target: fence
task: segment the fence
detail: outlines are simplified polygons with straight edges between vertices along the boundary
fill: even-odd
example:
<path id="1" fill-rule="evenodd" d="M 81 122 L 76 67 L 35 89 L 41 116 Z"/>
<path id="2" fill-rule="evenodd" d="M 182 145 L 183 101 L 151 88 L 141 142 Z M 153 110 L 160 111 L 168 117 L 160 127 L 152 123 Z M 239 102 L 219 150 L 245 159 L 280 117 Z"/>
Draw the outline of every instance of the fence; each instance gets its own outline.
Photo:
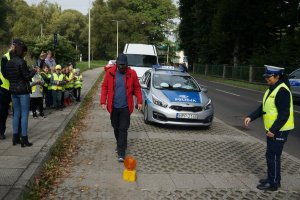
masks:
<path id="1" fill-rule="evenodd" d="M 206 76 L 212 76 L 219 77 L 225 79 L 230 79 L 234 80 L 245 81 L 251 83 L 265 83 L 265 80 L 263 76 L 265 69 L 264 67 L 258 67 L 250 65 L 248 66 L 240 66 L 220 65 L 196 64 L 195 64 L 194 67 L 193 72 L 196 73 L 202 74 Z M 290 73 L 297 68 L 293 67 L 288 67 L 284 69 L 286 73 Z"/>

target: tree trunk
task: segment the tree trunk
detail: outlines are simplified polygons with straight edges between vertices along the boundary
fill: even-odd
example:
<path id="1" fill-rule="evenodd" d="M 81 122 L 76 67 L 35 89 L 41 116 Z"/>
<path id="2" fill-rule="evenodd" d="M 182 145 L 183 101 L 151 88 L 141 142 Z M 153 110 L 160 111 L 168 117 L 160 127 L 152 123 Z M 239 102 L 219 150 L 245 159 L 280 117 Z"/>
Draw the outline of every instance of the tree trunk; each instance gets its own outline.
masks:
<path id="1" fill-rule="evenodd" d="M 238 66 L 239 62 L 239 57 L 238 59 L 239 53 L 239 46 L 240 48 L 239 44 L 239 40 L 238 36 L 235 40 L 234 48 L 233 53 L 233 60 L 234 68 L 236 68 Z"/>

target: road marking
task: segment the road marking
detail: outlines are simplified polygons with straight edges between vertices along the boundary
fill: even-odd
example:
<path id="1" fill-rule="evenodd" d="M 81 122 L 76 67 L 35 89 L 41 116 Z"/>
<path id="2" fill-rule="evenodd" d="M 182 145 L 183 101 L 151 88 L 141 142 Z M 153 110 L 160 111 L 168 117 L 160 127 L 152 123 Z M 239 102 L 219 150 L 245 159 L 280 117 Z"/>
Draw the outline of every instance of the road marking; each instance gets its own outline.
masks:
<path id="1" fill-rule="evenodd" d="M 236 96 L 240 96 L 240 95 L 233 93 L 222 90 L 218 89 L 215 89 L 218 91 L 229 94 Z"/>
<path id="2" fill-rule="evenodd" d="M 299 113 L 300 115 L 300 111 L 296 111 L 294 110 L 295 113 Z"/>

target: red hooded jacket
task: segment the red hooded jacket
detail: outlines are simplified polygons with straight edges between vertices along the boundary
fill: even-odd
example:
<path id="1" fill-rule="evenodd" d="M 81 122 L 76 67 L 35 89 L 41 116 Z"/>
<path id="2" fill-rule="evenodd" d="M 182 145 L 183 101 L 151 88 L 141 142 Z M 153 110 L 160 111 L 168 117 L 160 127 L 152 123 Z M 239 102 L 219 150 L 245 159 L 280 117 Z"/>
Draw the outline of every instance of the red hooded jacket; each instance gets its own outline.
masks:
<path id="1" fill-rule="evenodd" d="M 134 104 L 133 95 L 137 96 L 137 100 L 138 104 L 142 104 L 142 94 L 141 89 L 137 75 L 135 71 L 129 68 L 126 68 L 126 73 L 124 77 L 124 81 L 126 86 L 126 93 L 128 106 L 130 114 L 132 113 L 134 108 Z M 108 112 L 111 113 L 113 108 L 113 103 L 115 86 L 116 82 L 116 73 L 117 67 L 113 66 L 106 71 L 106 73 L 102 86 L 100 97 L 100 103 L 101 105 L 106 104 Z"/>

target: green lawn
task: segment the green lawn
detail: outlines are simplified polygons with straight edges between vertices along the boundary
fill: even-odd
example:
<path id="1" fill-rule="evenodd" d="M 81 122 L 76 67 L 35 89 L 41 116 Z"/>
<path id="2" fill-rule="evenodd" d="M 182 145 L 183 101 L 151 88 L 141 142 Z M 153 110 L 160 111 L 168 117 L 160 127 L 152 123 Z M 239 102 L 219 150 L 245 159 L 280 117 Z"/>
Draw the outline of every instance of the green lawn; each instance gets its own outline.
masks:
<path id="1" fill-rule="evenodd" d="M 190 73 L 193 77 L 202 79 L 204 80 L 213 81 L 226 84 L 240 87 L 245 88 L 261 91 L 267 91 L 265 90 L 269 87 L 266 85 L 257 84 L 253 83 L 249 83 L 240 81 L 226 79 L 218 78 L 219 77 L 206 76 L 195 73 Z"/>
<path id="2" fill-rule="evenodd" d="M 103 60 L 95 60 L 91 61 L 90 65 L 91 69 L 93 69 L 99 67 L 104 67 L 107 63 L 109 61 Z M 88 70 L 88 62 L 86 61 L 82 61 L 84 62 L 78 62 L 76 63 L 76 67 L 80 69 L 81 71 L 82 72 Z"/>

